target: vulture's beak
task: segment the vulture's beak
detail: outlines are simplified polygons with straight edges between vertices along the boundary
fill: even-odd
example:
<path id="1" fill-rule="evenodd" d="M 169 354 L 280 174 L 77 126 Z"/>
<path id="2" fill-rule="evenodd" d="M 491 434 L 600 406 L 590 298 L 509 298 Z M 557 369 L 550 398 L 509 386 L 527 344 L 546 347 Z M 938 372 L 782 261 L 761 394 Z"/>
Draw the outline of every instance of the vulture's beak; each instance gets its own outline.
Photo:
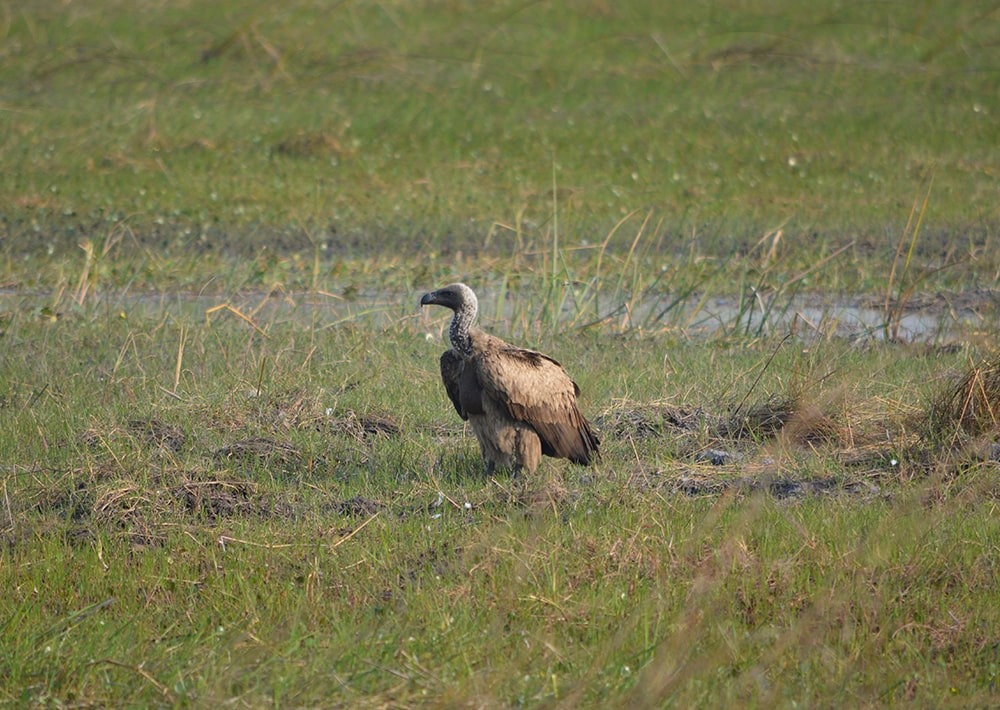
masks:
<path id="1" fill-rule="evenodd" d="M 431 292 L 422 296 L 420 300 L 420 306 L 432 305 L 436 304 L 435 295 L 436 297 L 436 292 Z"/>

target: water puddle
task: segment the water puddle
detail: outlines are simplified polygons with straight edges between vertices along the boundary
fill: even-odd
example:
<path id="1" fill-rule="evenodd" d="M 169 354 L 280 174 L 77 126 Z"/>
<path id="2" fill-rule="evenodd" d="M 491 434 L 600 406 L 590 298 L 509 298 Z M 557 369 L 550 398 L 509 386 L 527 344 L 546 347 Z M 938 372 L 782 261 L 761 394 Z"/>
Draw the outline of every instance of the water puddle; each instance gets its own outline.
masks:
<path id="1" fill-rule="evenodd" d="M 690 296 L 682 300 L 667 293 L 643 300 L 606 300 L 582 313 L 570 302 L 561 309 L 564 327 L 599 327 L 621 332 L 676 332 L 690 337 L 783 335 L 790 332 L 804 340 L 836 337 L 860 340 L 883 340 L 891 338 L 907 342 L 938 343 L 972 331 L 996 329 L 1000 310 L 1000 291 L 972 291 L 959 294 L 915 297 L 899 308 L 866 298 L 813 295 L 782 296 L 751 294 L 744 298 Z M 228 296 L 184 293 L 120 293 L 90 294 L 82 306 L 64 297 L 54 307 L 52 294 L 0 290 L 0 312 L 30 312 L 54 318 L 75 314 L 90 318 L 105 316 L 215 322 L 233 318 L 260 329 L 285 323 L 331 328 L 350 323 L 379 327 L 410 322 L 423 329 L 446 320 L 447 314 L 439 309 L 419 309 L 419 293 L 356 292 L 347 297 L 329 292 L 287 293 L 246 292 Z M 489 290 L 480 293 L 480 315 L 485 328 L 510 333 L 514 325 L 540 319 L 540 310 L 526 305 L 523 294 L 513 297 L 508 293 L 501 304 Z"/>
<path id="2" fill-rule="evenodd" d="M 836 299 L 811 296 L 790 299 L 776 307 L 767 308 L 765 303 L 742 303 L 734 299 L 717 299 L 696 312 L 684 313 L 679 317 L 687 321 L 690 329 L 710 333 L 725 332 L 754 336 L 780 334 L 791 331 L 805 339 L 812 337 L 838 337 L 861 340 L 868 339 L 883 340 L 890 338 L 907 342 L 932 342 L 951 337 L 969 328 L 983 327 L 985 320 L 982 310 L 973 308 L 957 310 L 926 305 L 902 308 L 898 312 L 870 301 Z"/>

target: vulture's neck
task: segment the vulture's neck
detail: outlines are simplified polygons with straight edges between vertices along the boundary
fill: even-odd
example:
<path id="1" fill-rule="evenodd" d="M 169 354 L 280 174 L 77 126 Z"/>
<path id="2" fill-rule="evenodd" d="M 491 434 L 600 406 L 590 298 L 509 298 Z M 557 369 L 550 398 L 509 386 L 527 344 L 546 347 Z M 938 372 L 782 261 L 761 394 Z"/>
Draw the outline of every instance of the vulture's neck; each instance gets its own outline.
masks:
<path id="1" fill-rule="evenodd" d="M 477 314 L 477 304 L 465 302 L 454 311 L 454 315 L 450 325 L 449 336 L 452 347 L 463 357 L 471 357 L 473 351 L 470 330 Z"/>

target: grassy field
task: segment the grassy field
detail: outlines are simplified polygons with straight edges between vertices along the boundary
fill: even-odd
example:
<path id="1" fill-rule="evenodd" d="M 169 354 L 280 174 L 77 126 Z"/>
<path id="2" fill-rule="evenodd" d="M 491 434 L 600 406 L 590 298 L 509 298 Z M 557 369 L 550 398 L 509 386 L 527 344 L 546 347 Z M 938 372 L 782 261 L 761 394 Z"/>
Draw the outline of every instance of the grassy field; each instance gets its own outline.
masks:
<path id="1" fill-rule="evenodd" d="M 998 566 L 997 465 L 986 434 L 954 428 L 961 445 L 934 442 L 929 406 L 973 356 L 971 349 L 876 344 L 862 349 L 838 339 L 809 346 L 773 340 L 688 342 L 661 337 L 568 334 L 544 340 L 575 372 L 604 438 L 603 460 L 588 470 L 549 462 L 533 480 L 483 479 L 475 445 L 451 411 L 435 373 L 442 321 L 412 316 L 412 307 L 388 307 L 382 328 L 365 315 L 331 328 L 335 308 L 307 313 L 305 299 L 271 314 L 237 303 L 256 325 L 219 311 L 208 324 L 167 306 L 156 316 L 135 315 L 122 303 L 84 308 L 56 319 L 40 318 L 32 307 L 13 311 L 5 324 L 3 432 L 2 660 L 0 690 L 6 702 L 35 704 L 176 704 L 383 705 L 719 702 L 988 704 L 998 683 Z M 719 467 L 699 455 L 707 450 L 726 455 Z"/>
<path id="2" fill-rule="evenodd" d="M 709 7 L 675 8 L 658 3 L 343 3 L 219 3 L 44 0 L 6 11 L 0 30 L 0 165 L 0 183 L 5 253 L 32 249 L 60 262 L 78 260 L 81 239 L 135 253 L 126 277 L 160 285 L 163 256 L 297 252 L 343 259 L 380 253 L 517 255 L 551 248 L 553 230 L 573 245 L 601 245 L 628 251 L 640 223 L 650 215 L 644 238 L 664 259 L 687 253 L 731 254 L 780 229 L 782 264 L 793 272 L 844 245 L 869 269 L 838 269 L 832 288 L 870 288 L 906 224 L 912 204 L 930 197 L 917 253 L 960 283 L 997 279 L 1000 116 L 997 7 L 994 2 L 844 4 L 716 3 Z M 31 278 L 9 266 L 7 280 Z M 626 227 L 613 232 L 614 224 L 634 213 Z"/>
<path id="3" fill-rule="evenodd" d="M 0 6 L 0 704 L 15 706 L 851 706 L 989 707 L 1000 697 L 1000 297 L 1000 7 L 993 3 L 602 3 L 220 3 L 92 1 Z M 602 432 L 602 460 L 587 469 L 547 460 L 533 479 L 484 478 L 476 444 L 448 404 L 437 371 L 447 317 L 417 309 L 420 293 L 460 277 L 480 291 L 482 323 L 500 336 L 556 355 L 582 387 L 582 407 Z M 914 332 L 906 319 L 918 314 L 934 324 Z M 877 322 L 844 325 L 864 308 Z"/>

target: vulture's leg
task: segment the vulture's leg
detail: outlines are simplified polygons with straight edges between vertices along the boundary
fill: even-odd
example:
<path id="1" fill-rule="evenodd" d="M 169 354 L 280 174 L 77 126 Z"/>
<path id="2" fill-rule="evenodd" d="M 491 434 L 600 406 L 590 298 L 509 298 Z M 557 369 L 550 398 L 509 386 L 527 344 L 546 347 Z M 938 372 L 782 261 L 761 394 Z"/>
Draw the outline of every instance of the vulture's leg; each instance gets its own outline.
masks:
<path id="1" fill-rule="evenodd" d="M 516 461 L 515 474 L 519 473 L 524 468 L 529 476 L 533 474 L 539 465 L 542 454 L 541 442 L 536 432 L 529 428 L 520 428 L 517 433 L 516 446 Z"/>

